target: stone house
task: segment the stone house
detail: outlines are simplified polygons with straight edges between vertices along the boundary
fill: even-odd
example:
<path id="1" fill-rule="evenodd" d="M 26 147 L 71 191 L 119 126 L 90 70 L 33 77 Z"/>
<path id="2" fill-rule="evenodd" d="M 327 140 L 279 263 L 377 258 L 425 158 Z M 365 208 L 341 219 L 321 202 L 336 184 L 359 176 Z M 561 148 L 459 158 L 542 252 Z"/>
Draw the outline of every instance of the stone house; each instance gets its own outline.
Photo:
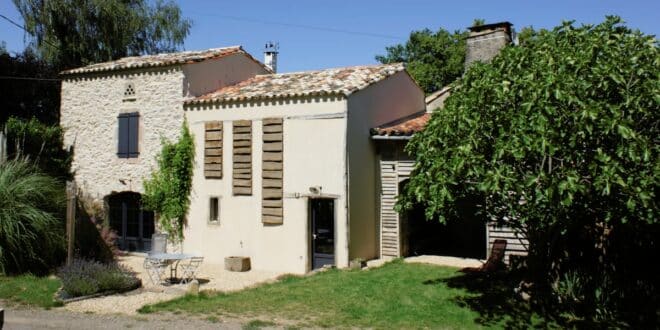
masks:
<path id="1" fill-rule="evenodd" d="M 447 225 L 424 221 L 419 208 L 402 215 L 393 209 L 397 197 L 414 167 L 413 159 L 403 150 L 412 135 L 424 128 L 434 109 L 441 108 L 451 89 L 445 88 L 426 97 L 401 64 L 361 66 L 278 74 L 274 72 L 277 52 L 266 51 L 266 66 L 238 46 L 201 51 L 131 57 L 62 72 L 61 126 L 65 129 L 64 143 L 74 149 L 73 169 L 76 181 L 86 196 L 104 205 L 110 226 L 118 232 L 120 248 L 130 251 L 149 251 L 155 227 L 153 213 L 141 209 L 142 180 L 150 176 L 163 139 L 176 140 L 185 117 L 195 140 L 195 160 L 191 203 L 184 230 L 183 251 L 201 253 L 209 263 L 222 263 L 227 256 L 250 256 L 252 268 L 291 273 L 304 273 L 325 265 L 348 266 L 349 260 L 396 257 L 420 254 L 437 254 L 484 259 L 494 239 L 508 239 L 508 255 L 525 253 L 527 240 L 513 230 L 469 220 Z M 467 61 L 488 61 L 502 47 L 512 41 L 511 24 L 499 23 L 472 28 L 468 43 Z"/>
<path id="2" fill-rule="evenodd" d="M 371 259 L 379 257 L 378 192 L 377 154 L 369 129 L 425 109 L 424 94 L 401 64 L 361 66 L 293 73 L 275 74 L 237 46 L 204 51 L 127 58 L 63 72 L 61 124 L 66 130 L 65 144 L 74 147 L 74 178 L 85 194 L 106 204 L 110 224 L 120 235 L 120 245 L 125 250 L 148 251 L 154 227 L 154 214 L 141 210 L 142 180 L 149 176 L 161 147 L 161 138 L 176 139 L 184 116 L 195 139 L 196 155 L 190 208 L 184 233 L 183 251 L 201 253 L 209 263 L 222 263 L 226 256 L 249 256 L 253 268 L 292 273 L 304 273 L 327 264 L 346 267 L 353 258 Z"/>
<path id="3" fill-rule="evenodd" d="M 269 73 L 270 70 L 239 47 L 228 47 L 203 51 L 125 58 L 112 62 L 95 64 L 62 72 L 61 109 L 61 125 L 65 130 L 64 145 L 73 148 L 74 154 L 72 168 L 78 185 L 86 196 L 104 204 L 109 214 L 110 225 L 118 232 L 120 248 L 131 251 L 148 250 L 154 229 L 153 213 L 141 211 L 140 200 L 143 179 L 149 176 L 155 164 L 155 157 L 161 149 L 161 138 L 173 140 L 178 136 L 184 118 L 183 101 L 188 98 L 195 97 L 261 74 Z"/>

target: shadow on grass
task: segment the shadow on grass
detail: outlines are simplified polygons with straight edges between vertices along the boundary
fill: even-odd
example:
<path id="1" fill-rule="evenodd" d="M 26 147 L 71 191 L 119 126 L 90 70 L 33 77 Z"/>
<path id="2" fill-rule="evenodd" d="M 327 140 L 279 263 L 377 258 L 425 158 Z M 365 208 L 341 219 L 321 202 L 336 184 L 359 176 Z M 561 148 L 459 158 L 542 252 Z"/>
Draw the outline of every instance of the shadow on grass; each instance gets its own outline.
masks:
<path id="1" fill-rule="evenodd" d="M 441 278 L 424 282 L 427 285 L 442 285 L 467 291 L 467 295 L 458 296 L 453 299 L 456 304 L 462 307 L 471 309 L 480 315 L 474 322 L 484 326 L 503 326 L 507 328 L 527 328 L 531 327 L 538 328 L 561 327 L 566 326 L 565 320 L 544 310 L 541 306 L 535 306 L 521 299 L 514 291 L 521 279 L 520 275 L 510 272 L 485 273 L 481 272 L 466 272 L 452 278 Z"/>

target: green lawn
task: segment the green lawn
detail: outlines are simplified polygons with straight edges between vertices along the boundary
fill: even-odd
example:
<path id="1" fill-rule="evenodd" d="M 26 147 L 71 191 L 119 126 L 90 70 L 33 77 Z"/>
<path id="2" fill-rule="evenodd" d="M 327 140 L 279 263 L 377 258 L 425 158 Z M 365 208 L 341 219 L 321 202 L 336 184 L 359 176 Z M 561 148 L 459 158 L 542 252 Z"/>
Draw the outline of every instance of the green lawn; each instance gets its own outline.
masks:
<path id="1" fill-rule="evenodd" d="M 233 293 L 204 292 L 197 297 L 187 296 L 170 301 L 143 307 L 141 313 L 164 312 L 201 314 L 207 317 L 228 316 L 271 321 L 286 320 L 295 322 L 295 326 L 401 328 L 479 328 L 483 326 L 501 327 L 506 318 L 483 318 L 479 310 L 471 305 L 483 295 L 456 281 L 466 277 L 455 268 L 418 264 L 407 264 L 400 261 L 394 261 L 380 268 L 364 271 L 333 270 L 306 277 L 286 276 L 279 282 Z"/>
<path id="2" fill-rule="evenodd" d="M 12 303 L 31 306 L 36 306 L 45 308 L 49 308 L 62 305 L 53 299 L 55 293 L 61 285 L 60 281 L 54 278 L 38 277 L 31 275 L 20 275 L 22 276 L 8 277 L 0 276 L 0 299 Z"/>

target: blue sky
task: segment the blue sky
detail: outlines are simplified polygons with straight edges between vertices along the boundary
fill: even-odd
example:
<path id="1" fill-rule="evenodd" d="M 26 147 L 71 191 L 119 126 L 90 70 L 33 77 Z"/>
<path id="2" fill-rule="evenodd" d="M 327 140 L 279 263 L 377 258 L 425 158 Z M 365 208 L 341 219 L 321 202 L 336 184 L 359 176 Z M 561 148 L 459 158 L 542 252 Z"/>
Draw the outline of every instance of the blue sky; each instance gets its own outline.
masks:
<path id="1" fill-rule="evenodd" d="M 374 56 L 383 53 L 386 46 L 406 41 L 410 31 L 426 28 L 435 29 L 442 27 L 451 31 L 468 27 L 474 18 L 483 18 L 489 23 L 507 20 L 513 23 L 516 29 L 531 25 L 537 28 L 552 28 L 564 20 L 574 20 L 580 23 L 599 23 L 606 15 L 615 14 L 621 16 L 629 26 L 648 34 L 660 35 L 660 0 L 603 0 L 505 1 L 373 0 L 295 1 L 225 1 L 179 0 L 184 16 L 193 19 L 193 27 L 184 47 L 189 50 L 202 49 L 239 44 L 261 60 L 264 43 L 271 40 L 280 43 L 279 72 L 285 72 L 375 63 Z M 24 47 L 24 32 L 0 18 L 0 41 L 6 41 L 9 51 L 21 51 Z M 22 21 L 11 0 L 0 0 L 0 13 L 18 22 Z"/>

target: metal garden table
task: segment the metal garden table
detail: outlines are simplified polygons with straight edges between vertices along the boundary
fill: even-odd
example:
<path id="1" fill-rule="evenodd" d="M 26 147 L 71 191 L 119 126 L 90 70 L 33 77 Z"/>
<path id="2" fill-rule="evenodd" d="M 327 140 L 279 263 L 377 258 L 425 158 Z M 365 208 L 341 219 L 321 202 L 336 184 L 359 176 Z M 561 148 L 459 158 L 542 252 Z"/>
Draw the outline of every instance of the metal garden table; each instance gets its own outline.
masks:
<path id="1" fill-rule="evenodd" d="M 169 282 L 172 283 L 176 282 L 177 276 L 177 269 L 179 264 L 182 260 L 186 260 L 191 259 L 198 256 L 197 254 L 183 253 L 156 253 L 152 254 L 149 254 L 148 258 L 159 260 L 170 265 L 170 275 Z"/>

